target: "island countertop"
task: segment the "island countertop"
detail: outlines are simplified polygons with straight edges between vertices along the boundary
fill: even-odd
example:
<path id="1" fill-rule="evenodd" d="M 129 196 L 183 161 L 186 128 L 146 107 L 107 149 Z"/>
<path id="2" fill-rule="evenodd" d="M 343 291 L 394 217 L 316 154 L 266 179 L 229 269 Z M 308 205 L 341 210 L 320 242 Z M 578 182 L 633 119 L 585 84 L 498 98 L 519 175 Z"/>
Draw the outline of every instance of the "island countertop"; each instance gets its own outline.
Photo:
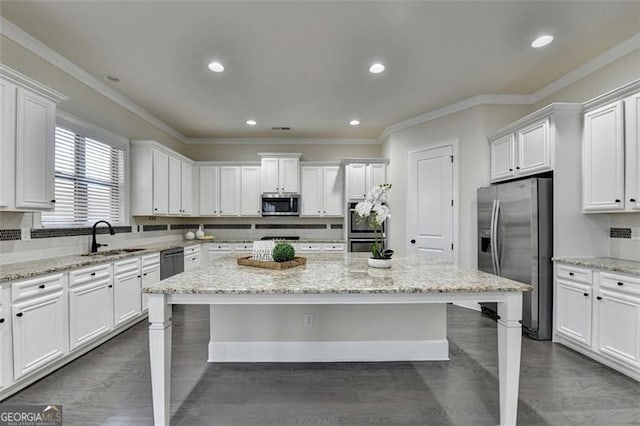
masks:
<path id="1" fill-rule="evenodd" d="M 352 294 L 364 293 L 368 294 L 482 292 L 524 292 L 532 290 L 531 286 L 476 270 L 463 268 L 450 263 L 436 262 L 417 256 L 395 257 L 393 267 L 389 269 L 375 269 L 367 266 L 368 253 L 345 253 L 339 254 L 307 255 L 307 265 L 281 270 L 273 270 L 237 265 L 236 256 L 226 256 L 194 270 L 179 274 L 143 289 L 144 293 L 167 294 Z"/>

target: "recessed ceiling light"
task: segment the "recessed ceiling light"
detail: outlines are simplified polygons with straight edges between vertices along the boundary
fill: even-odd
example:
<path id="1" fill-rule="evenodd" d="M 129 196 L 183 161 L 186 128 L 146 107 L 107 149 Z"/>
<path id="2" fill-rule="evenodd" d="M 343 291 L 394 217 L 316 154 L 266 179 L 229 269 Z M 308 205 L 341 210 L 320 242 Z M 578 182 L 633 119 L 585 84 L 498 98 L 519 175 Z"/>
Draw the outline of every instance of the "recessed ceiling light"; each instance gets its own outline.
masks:
<path id="1" fill-rule="evenodd" d="M 370 72 L 376 74 L 383 72 L 385 70 L 385 66 L 383 64 L 379 63 L 375 63 L 371 65 L 369 69 Z"/>
<path id="2" fill-rule="evenodd" d="M 246 124 L 250 126 L 254 126 L 258 123 L 254 120 L 248 120 L 247 119 Z"/>
<path id="3" fill-rule="evenodd" d="M 212 71 L 217 73 L 225 71 L 224 70 L 224 66 L 218 62 L 211 62 L 210 64 L 209 62 L 208 68 Z"/>
<path id="4" fill-rule="evenodd" d="M 105 78 L 106 79 L 112 82 L 118 83 L 121 80 L 117 77 L 112 75 L 106 75 Z"/>
<path id="5" fill-rule="evenodd" d="M 360 123 L 359 121 L 354 119 L 355 120 L 351 120 L 349 123 L 350 125 L 355 126 L 359 125 Z"/>
<path id="6" fill-rule="evenodd" d="M 555 38 L 551 35 L 546 34 L 540 36 L 534 40 L 531 44 L 532 47 L 537 48 L 543 47 L 551 43 L 554 39 Z"/>

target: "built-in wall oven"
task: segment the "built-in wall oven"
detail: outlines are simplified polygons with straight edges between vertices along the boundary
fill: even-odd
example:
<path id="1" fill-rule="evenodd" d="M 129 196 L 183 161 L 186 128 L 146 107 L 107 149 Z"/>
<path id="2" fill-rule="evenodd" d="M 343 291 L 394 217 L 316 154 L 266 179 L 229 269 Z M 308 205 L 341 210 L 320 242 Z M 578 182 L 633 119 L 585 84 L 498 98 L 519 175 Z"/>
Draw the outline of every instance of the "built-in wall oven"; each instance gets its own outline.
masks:
<path id="1" fill-rule="evenodd" d="M 375 214 L 370 215 L 366 220 L 360 218 L 355 209 L 356 203 L 354 202 L 349 204 L 349 214 L 348 218 L 349 220 L 348 239 L 369 239 L 373 240 L 375 234 L 372 222 L 375 218 Z M 385 230 L 385 222 L 381 226 L 382 235 L 386 235 Z"/>
<path id="2" fill-rule="evenodd" d="M 375 234 L 372 222 L 375 218 L 375 214 L 371 215 L 365 220 L 359 217 L 355 210 L 356 202 L 349 203 L 348 222 L 348 252 L 370 252 L 372 244 L 375 242 Z M 383 245 L 386 246 L 386 223 L 383 223 L 381 227 L 381 234 L 379 234 L 382 239 Z"/>

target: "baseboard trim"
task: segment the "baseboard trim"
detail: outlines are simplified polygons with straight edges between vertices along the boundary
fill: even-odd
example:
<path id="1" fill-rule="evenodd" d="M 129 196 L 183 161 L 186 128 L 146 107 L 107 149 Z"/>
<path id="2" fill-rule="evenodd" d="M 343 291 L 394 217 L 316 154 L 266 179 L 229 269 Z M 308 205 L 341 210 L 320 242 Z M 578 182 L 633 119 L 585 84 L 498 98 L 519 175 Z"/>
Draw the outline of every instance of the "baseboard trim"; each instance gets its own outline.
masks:
<path id="1" fill-rule="evenodd" d="M 208 347 L 208 362 L 350 362 L 401 361 L 422 361 L 449 360 L 449 343 L 447 339 L 437 340 L 381 341 L 307 341 L 277 342 L 273 341 L 229 342 L 210 341 Z"/>
<path id="2" fill-rule="evenodd" d="M 553 342 L 563 345 L 572 350 L 592 359 L 633 379 L 640 382 L 640 369 L 635 368 L 626 365 L 616 360 L 609 358 L 597 353 L 593 350 L 585 347 L 555 333 L 554 334 Z"/>

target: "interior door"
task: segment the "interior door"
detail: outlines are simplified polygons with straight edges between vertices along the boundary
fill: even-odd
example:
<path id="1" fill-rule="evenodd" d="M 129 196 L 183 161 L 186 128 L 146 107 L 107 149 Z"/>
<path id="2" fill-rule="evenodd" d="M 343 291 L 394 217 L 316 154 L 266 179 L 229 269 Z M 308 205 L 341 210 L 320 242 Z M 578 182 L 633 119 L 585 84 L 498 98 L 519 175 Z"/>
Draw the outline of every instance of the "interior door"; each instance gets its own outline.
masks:
<path id="1" fill-rule="evenodd" d="M 409 251 L 417 252 L 432 258 L 447 261 L 453 261 L 453 165 L 451 160 L 453 153 L 452 145 L 443 147 L 409 152 L 409 172 L 407 225 L 408 247 Z"/>

